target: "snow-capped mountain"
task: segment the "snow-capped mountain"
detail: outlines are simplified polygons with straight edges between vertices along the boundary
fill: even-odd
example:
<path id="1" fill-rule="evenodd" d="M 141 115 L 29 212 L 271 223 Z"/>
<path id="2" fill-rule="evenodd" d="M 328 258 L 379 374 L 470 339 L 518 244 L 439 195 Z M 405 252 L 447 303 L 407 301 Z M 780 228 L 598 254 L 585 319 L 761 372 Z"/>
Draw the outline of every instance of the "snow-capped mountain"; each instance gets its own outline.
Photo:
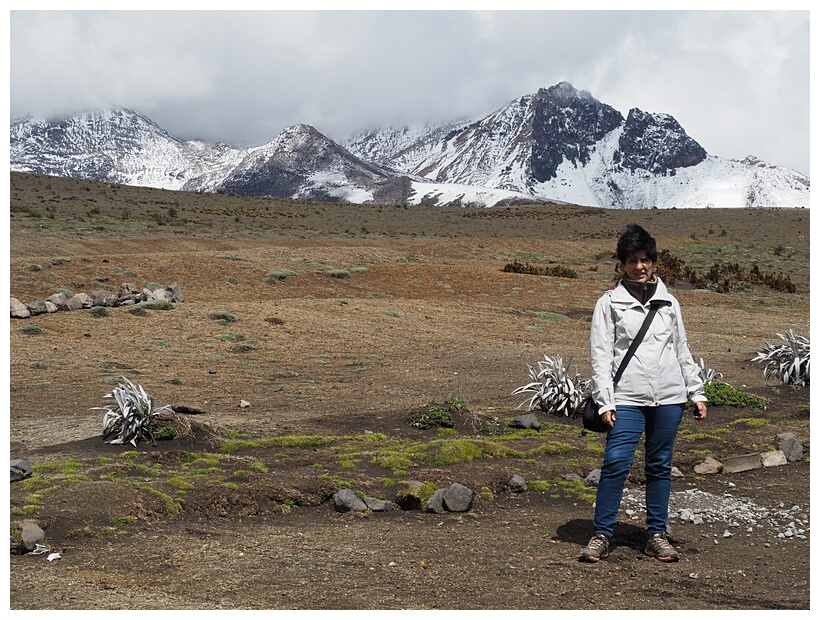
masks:
<path id="1" fill-rule="evenodd" d="M 632 110 L 626 116 L 565 82 L 518 99 L 480 120 L 462 120 L 440 125 L 373 129 L 337 144 L 307 124 L 289 127 L 267 144 L 246 149 L 175 138 L 144 116 L 126 109 L 81 114 L 56 121 L 26 118 L 11 123 L 10 170 L 170 189 L 361 203 L 491 206 L 556 201 L 612 208 L 656 208 L 772 206 L 809 206 L 809 178 L 788 169 L 771 166 L 751 157 L 739 162 L 711 156 L 669 115 Z"/>
<path id="2" fill-rule="evenodd" d="M 11 170 L 177 190 L 190 188 L 199 189 L 208 177 L 229 174 L 244 157 L 244 152 L 222 144 L 210 144 L 198 141 L 182 141 L 172 136 L 145 117 L 130 110 L 119 109 L 90 113 L 84 113 L 56 121 L 26 118 L 12 122 L 10 133 L 10 152 Z"/>
<path id="3" fill-rule="evenodd" d="M 119 109 L 94 113 L 86 113 L 55 121 L 27 118 L 14 121 L 11 126 L 10 167 L 12 171 L 81 178 L 99 181 L 186 191 L 226 192 L 235 194 L 360 203 L 494 206 L 504 204 L 544 202 L 510 190 L 467 186 L 451 183 L 437 183 L 381 167 L 358 158 L 308 125 L 297 125 L 284 129 L 273 141 L 258 147 L 237 150 L 226 145 L 176 139 L 144 116 L 130 110 Z"/>
<path id="4" fill-rule="evenodd" d="M 362 133 L 343 143 L 352 153 L 386 163 L 397 170 L 442 182 L 453 182 L 508 190 L 545 199 L 612 208 L 763 207 L 809 207 L 810 179 L 794 171 L 769 165 L 752 157 L 739 161 L 710 156 L 670 115 L 632 109 L 625 120 L 620 112 L 564 82 L 518 99 L 482 119 L 437 133 L 429 129 L 413 143 L 393 149 L 395 129 Z"/>

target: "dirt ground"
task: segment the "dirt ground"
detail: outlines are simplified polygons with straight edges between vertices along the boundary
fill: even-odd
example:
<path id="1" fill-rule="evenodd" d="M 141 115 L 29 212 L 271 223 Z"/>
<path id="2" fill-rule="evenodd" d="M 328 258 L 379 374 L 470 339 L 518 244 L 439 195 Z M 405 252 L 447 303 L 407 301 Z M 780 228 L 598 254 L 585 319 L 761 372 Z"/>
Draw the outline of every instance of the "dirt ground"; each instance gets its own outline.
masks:
<path id="1" fill-rule="evenodd" d="M 758 284 L 720 293 L 680 284 L 670 288 L 681 302 L 691 349 L 730 384 L 767 400 L 766 408 L 712 406 L 707 421 L 684 420 L 674 462 L 684 476 L 673 481 L 673 491 L 696 489 L 719 496 L 728 493 L 772 510 L 797 506 L 809 522 L 810 462 L 732 474 L 697 475 L 692 468 L 703 460 L 771 450 L 777 433 L 792 432 L 809 442 L 809 388 L 764 384 L 762 372 L 748 360 L 787 329 L 810 336 L 809 210 L 662 210 L 627 212 L 554 205 L 477 210 L 340 205 L 167 192 L 13 173 L 11 180 L 9 288 L 11 295 L 27 303 L 64 289 L 88 293 L 130 282 L 140 285 L 179 283 L 185 298 L 171 309 L 138 316 L 121 307 L 96 318 L 89 310 L 64 311 L 9 321 L 9 456 L 30 460 L 36 475 L 10 486 L 11 523 L 33 520 L 45 530 L 45 543 L 60 559 L 31 554 L 10 556 L 10 609 L 63 609 L 651 609 L 810 609 L 810 537 L 779 537 L 775 527 L 763 524 L 750 531 L 723 523 L 671 522 L 681 562 L 667 565 L 642 555 L 642 520 L 622 512 L 610 558 L 593 566 L 576 561 L 590 533 L 594 492 L 563 480 L 565 473 L 585 476 L 599 464 L 604 438 L 580 434 L 579 423 L 537 411 L 543 429 L 504 435 L 506 422 L 525 411 L 511 391 L 528 381 L 527 365 L 556 354 L 589 377 L 588 324 L 596 300 L 615 277 L 614 242 L 626 223 L 642 223 L 665 247 L 700 271 L 723 261 L 790 275 L 797 292 L 784 294 Z M 103 396 L 124 376 L 141 385 L 156 399 L 184 412 L 194 434 L 127 447 L 105 444 L 101 438 Z M 335 512 L 330 496 L 342 486 L 392 501 L 407 480 L 468 486 L 477 493 L 470 512 L 437 514 L 412 509 L 357 515 Z M 469 406 L 450 429 L 418 429 L 408 423 L 426 407 L 456 399 Z M 562 265 L 576 271 L 576 279 L 502 272 L 513 260 L 540 266 Z M 443 453 L 469 445 L 485 451 L 473 458 L 442 460 Z M 510 493 L 505 485 L 516 472 L 532 484 L 525 493 Z M 639 454 L 628 487 L 641 491 L 643 479 Z"/>

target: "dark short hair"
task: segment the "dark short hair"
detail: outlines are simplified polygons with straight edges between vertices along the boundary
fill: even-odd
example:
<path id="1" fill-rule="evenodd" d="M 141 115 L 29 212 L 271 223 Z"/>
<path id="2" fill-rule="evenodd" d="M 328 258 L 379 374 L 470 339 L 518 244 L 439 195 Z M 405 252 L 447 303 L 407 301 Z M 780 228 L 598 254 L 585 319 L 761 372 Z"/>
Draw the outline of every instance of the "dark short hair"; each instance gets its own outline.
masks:
<path id="1" fill-rule="evenodd" d="M 636 224 L 629 224 L 619 239 L 617 245 L 617 255 L 621 264 L 625 264 L 629 254 L 643 250 L 653 263 L 657 262 L 658 257 L 655 239 L 645 230 L 640 226 Z"/>

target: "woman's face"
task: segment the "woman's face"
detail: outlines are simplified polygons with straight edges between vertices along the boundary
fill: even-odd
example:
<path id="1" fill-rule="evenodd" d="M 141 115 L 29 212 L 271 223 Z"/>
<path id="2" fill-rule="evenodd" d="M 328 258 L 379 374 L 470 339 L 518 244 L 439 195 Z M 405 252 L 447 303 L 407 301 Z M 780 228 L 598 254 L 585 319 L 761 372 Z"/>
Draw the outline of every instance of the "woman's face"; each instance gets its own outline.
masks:
<path id="1" fill-rule="evenodd" d="M 645 250 L 641 250 L 636 252 L 631 252 L 627 257 L 624 268 L 627 278 L 634 281 L 647 282 L 651 280 L 654 270 L 654 264 L 649 257 Z"/>

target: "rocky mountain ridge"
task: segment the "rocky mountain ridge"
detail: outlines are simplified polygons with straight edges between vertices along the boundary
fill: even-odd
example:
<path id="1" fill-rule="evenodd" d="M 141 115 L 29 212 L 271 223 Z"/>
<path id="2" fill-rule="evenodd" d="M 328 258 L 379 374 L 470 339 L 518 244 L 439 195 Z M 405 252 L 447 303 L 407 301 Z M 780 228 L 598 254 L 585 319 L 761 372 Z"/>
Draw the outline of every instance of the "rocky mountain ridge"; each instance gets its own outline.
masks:
<path id="1" fill-rule="evenodd" d="M 122 109 L 80 114 L 60 120 L 21 118 L 11 124 L 10 170 L 170 189 L 359 203 L 488 206 L 542 202 L 564 202 L 609 208 L 768 207 L 809 207 L 810 179 L 794 171 L 766 164 L 756 159 L 729 160 L 709 155 L 670 115 L 631 109 L 625 119 L 620 112 L 565 82 L 516 99 L 482 119 L 412 127 L 384 127 L 362 132 L 338 144 L 309 125 L 293 125 L 262 146 L 240 149 L 224 144 L 179 140 L 137 112 Z"/>

